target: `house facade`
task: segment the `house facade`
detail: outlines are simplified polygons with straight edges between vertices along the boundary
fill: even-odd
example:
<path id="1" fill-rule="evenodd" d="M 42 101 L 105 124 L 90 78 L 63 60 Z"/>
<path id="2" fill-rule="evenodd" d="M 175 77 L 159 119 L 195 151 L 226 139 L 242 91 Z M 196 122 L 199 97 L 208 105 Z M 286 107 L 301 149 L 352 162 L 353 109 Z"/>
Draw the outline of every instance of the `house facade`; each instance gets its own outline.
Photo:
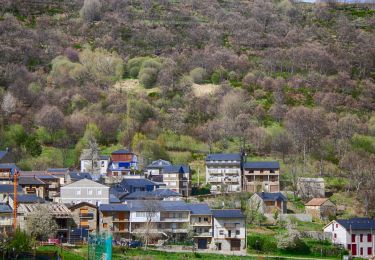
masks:
<path id="1" fill-rule="evenodd" d="M 4 203 L 0 203 L 0 232 L 4 233 L 8 233 L 12 231 L 13 216 L 12 212 L 14 211 L 12 209 L 8 204 Z"/>
<path id="2" fill-rule="evenodd" d="M 206 183 L 211 184 L 211 193 L 232 192 L 240 192 L 242 188 L 242 156 L 239 152 L 234 154 L 208 154 L 205 161 L 206 165 Z"/>
<path id="3" fill-rule="evenodd" d="M 59 179 L 59 183 L 61 186 L 66 184 L 67 175 L 69 174 L 69 169 L 67 168 L 49 168 L 48 170 L 47 168 L 47 173 Z"/>
<path id="4" fill-rule="evenodd" d="M 130 210 L 127 204 L 103 204 L 99 206 L 99 230 L 108 232 L 112 234 L 115 240 L 120 240 L 121 238 L 130 239 L 130 220 L 129 218 L 130 214 Z"/>
<path id="5" fill-rule="evenodd" d="M 164 160 L 160 159 L 155 161 L 154 161 L 145 168 L 144 173 L 147 178 L 153 181 L 158 182 L 163 182 L 163 175 L 162 175 L 164 167 L 171 166 L 172 164 L 171 162 Z"/>
<path id="6" fill-rule="evenodd" d="M 191 174 L 190 167 L 186 165 L 172 165 L 164 167 L 163 172 L 163 182 L 166 186 L 166 188 L 179 193 L 184 197 L 187 197 L 191 195 Z"/>
<path id="7" fill-rule="evenodd" d="M 0 184 L 9 184 L 13 183 L 13 177 L 14 175 L 18 170 L 17 166 L 13 163 L 0 163 Z"/>
<path id="8" fill-rule="evenodd" d="M 225 210 L 212 210 L 213 222 L 213 238 L 212 236 L 213 243 L 218 251 L 239 251 L 246 252 L 246 228 L 245 217 L 240 210 L 233 210 L 227 209 Z"/>
<path id="9" fill-rule="evenodd" d="M 68 205 L 68 207 L 72 214 L 72 218 L 74 222 L 76 227 L 82 229 L 86 229 L 90 232 L 95 232 L 97 229 L 98 218 L 97 217 L 98 210 L 97 206 L 86 202 L 82 202 L 77 204 L 72 205 Z"/>
<path id="10" fill-rule="evenodd" d="M 347 249 L 352 256 L 361 257 L 367 258 L 375 256 L 374 254 L 375 246 L 374 242 L 375 236 L 375 220 L 367 218 L 353 218 L 345 220 L 341 219 L 332 221 L 327 225 L 323 229 L 325 233 L 330 233 L 332 238 L 331 239 L 332 243 L 338 245 L 342 245 L 346 249 Z"/>
<path id="11" fill-rule="evenodd" d="M 279 193 L 271 193 L 261 192 L 259 193 L 255 193 L 250 197 L 249 202 L 249 206 L 254 209 L 256 209 L 259 213 L 266 214 L 272 214 L 276 212 L 274 211 L 277 211 L 282 214 L 286 214 L 287 212 L 287 198 L 282 194 L 278 192 Z"/>
<path id="12" fill-rule="evenodd" d="M 327 220 L 331 217 L 337 216 L 336 215 L 336 206 L 332 201 L 327 198 L 314 198 L 305 204 L 305 209 L 306 213 L 311 215 L 314 219 Z"/>
<path id="13" fill-rule="evenodd" d="M 138 156 L 134 153 L 129 150 L 125 149 L 119 149 L 121 150 L 114 151 L 111 155 L 111 161 L 109 164 L 107 172 L 107 182 L 110 183 L 117 183 L 121 181 L 126 175 L 134 174 L 138 169 Z"/>
<path id="14" fill-rule="evenodd" d="M 24 194 L 34 194 L 39 197 L 42 198 L 48 198 L 48 184 L 44 182 L 40 179 L 36 177 L 20 177 L 18 181 L 18 183 L 22 188 Z"/>
<path id="15" fill-rule="evenodd" d="M 94 205 L 107 204 L 109 203 L 109 187 L 105 185 L 87 179 L 83 179 L 61 187 L 59 202 L 61 203 L 78 204 L 82 202 L 86 202 Z"/>
<path id="16" fill-rule="evenodd" d="M 243 167 L 244 173 L 244 191 L 251 192 L 280 192 L 280 180 L 279 182 L 280 168 L 278 161 L 268 161 L 262 162 L 258 162 L 246 162 Z"/>
<path id="17" fill-rule="evenodd" d="M 207 204 L 203 203 L 198 203 L 189 205 L 190 211 L 190 224 L 193 229 L 193 237 L 195 244 L 198 249 L 207 249 L 213 247 L 212 242 L 212 227 L 213 221 L 212 214 L 211 210 Z"/>

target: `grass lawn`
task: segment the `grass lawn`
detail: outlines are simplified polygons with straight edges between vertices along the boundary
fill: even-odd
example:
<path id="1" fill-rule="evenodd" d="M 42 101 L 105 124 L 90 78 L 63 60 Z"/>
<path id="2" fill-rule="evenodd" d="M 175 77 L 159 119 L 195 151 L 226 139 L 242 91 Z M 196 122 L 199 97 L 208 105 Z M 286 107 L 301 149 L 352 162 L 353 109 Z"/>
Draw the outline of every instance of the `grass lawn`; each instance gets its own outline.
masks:
<path id="1" fill-rule="evenodd" d="M 62 250 L 62 257 L 63 259 L 76 260 L 82 260 L 86 259 L 86 255 L 88 254 L 84 254 L 84 249 L 86 248 L 86 250 L 85 252 L 87 252 L 87 247 L 81 248 L 83 249 L 76 252 L 73 252 L 73 249 L 69 250 Z M 41 246 L 37 248 L 37 253 L 54 253 L 61 252 L 61 248 L 57 246 Z"/>

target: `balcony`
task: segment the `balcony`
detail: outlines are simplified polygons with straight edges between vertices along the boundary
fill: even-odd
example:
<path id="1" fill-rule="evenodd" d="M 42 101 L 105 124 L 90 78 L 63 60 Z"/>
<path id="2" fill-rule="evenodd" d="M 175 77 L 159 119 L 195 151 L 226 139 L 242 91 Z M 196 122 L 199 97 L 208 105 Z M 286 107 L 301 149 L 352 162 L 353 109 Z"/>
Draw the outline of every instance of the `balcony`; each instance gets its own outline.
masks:
<path id="1" fill-rule="evenodd" d="M 93 219 L 94 217 L 94 213 L 80 213 L 79 216 L 81 218 L 89 219 Z"/>
<path id="2" fill-rule="evenodd" d="M 189 222 L 189 218 L 173 218 L 165 217 L 161 217 L 160 220 L 162 222 Z"/>
<path id="3" fill-rule="evenodd" d="M 234 174 L 238 175 L 241 173 L 237 170 L 225 170 L 225 173 L 228 174 Z"/>
<path id="4" fill-rule="evenodd" d="M 210 170 L 207 172 L 211 175 L 221 175 L 224 173 L 220 170 Z"/>
<path id="5" fill-rule="evenodd" d="M 208 181 L 214 183 L 222 183 L 224 180 L 224 178 L 222 177 L 210 177 Z"/>
<path id="6" fill-rule="evenodd" d="M 11 226 L 13 222 L 12 223 L 12 219 L 2 219 L 4 220 L 0 220 L 0 224 L 1 228 L 3 226 Z"/>
<path id="7" fill-rule="evenodd" d="M 194 232 L 193 236 L 196 237 L 212 237 L 212 233 L 210 232 Z"/>
<path id="8" fill-rule="evenodd" d="M 235 178 L 231 177 L 233 178 L 226 178 L 224 179 L 227 184 L 228 182 L 231 183 L 239 183 L 239 178 Z"/>
<path id="9" fill-rule="evenodd" d="M 129 222 L 129 219 L 113 219 L 112 222 L 114 223 L 117 222 L 115 223 L 122 222 Z"/>
<path id="10" fill-rule="evenodd" d="M 210 226 L 213 224 L 210 222 L 193 222 L 192 225 L 195 226 Z"/>

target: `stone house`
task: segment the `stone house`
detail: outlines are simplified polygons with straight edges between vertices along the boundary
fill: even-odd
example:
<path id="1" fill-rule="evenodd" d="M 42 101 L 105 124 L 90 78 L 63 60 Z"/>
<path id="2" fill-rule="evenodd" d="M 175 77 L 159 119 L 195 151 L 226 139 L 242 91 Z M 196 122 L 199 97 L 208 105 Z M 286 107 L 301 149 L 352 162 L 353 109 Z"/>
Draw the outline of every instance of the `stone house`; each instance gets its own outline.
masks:
<path id="1" fill-rule="evenodd" d="M 334 217 L 336 214 L 336 205 L 328 198 L 314 198 L 305 204 L 305 209 L 306 213 L 311 215 L 312 217 L 316 219 L 327 220 L 331 217 Z"/>
<path id="2" fill-rule="evenodd" d="M 97 230 L 98 220 L 98 210 L 97 206 L 86 202 L 82 202 L 77 204 L 72 205 L 68 205 L 69 210 L 71 211 L 73 220 L 77 228 L 87 229 L 90 232 L 94 232 Z"/>
<path id="3" fill-rule="evenodd" d="M 259 213 L 266 214 L 272 214 L 276 212 L 274 211 L 277 211 L 282 214 L 286 214 L 287 212 L 287 199 L 281 192 L 275 193 L 258 192 L 260 193 L 255 193 L 250 197 L 249 202 L 250 207 L 253 208 L 257 209 Z"/>

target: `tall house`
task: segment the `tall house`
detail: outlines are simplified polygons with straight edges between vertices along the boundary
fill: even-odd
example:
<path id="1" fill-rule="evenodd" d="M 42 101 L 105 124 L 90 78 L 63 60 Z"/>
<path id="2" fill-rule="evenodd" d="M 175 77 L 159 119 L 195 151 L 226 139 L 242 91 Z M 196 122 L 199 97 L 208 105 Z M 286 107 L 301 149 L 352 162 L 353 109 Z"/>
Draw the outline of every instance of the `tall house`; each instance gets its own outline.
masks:
<path id="1" fill-rule="evenodd" d="M 248 162 L 244 163 L 244 190 L 248 192 L 280 192 L 280 183 L 279 179 L 280 169 L 279 162 L 275 161 L 267 161 L 263 162 Z"/>
<path id="2" fill-rule="evenodd" d="M 127 238 L 127 239 L 131 238 L 130 233 L 130 220 L 129 222 L 130 211 L 129 206 L 125 204 L 104 204 L 99 206 L 99 219 L 100 217 L 99 226 L 99 231 L 106 231 L 111 233 L 116 241 L 122 238 Z"/>
<path id="3" fill-rule="evenodd" d="M 16 171 L 18 171 L 18 170 L 17 166 L 13 163 L 0 163 L 0 183 L 3 184 L 9 184 L 13 183 L 13 177 Z"/>
<path id="4" fill-rule="evenodd" d="M 211 184 L 211 193 L 230 192 L 241 192 L 242 182 L 241 174 L 242 170 L 242 157 L 240 153 L 234 153 L 232 154 L 211 154 L 207 155 L 206 160 L 206 183 Z"/>
<path id="5" fill-rule="evenodd" d="M 97 215 L 97 206 L 94 205 L 86 202 L 80 202 L 82 203 L 74 204 L 67 204 L 67 206 L 71 212 L 72 213 L 73 221 L 74 221 L 76 226 L 81 229 L 86 229 L 91 232 L 93 231 L 97 231 L 97 224 L 98 220 Z"/>
<path id="6" fill-rule="evenodd" d="M 195 204 L 189 204 L 190 211 L 190 225 L 193 229 L 193 238 L 195 243 L 199 249 L 207 249 L 212 247 L 212 225 L 213 221 L 211 210 L 207 204 L 203 203 L 197 203 Z"/>
<path id="7" fill-rule="evenodd" d="M 115 182 L 120 182 L 123 178 L 123 176 L 130 175 L 128 174 L 135 173 L 138 169 L 138 156 L 129 150 L 125 149 L 119 149 L 121 150 L 114 151 L 111 155 L 111 162 L 109 165 L 107 174 L 109 179 L 108 182 L 112 183 Z"/>
<path id="8" fill-rule="evenodd" d="M 165 166 L 163 170 L 163 182 L 166 186 L 167 189 L 170 189 L 179 193 L 184 197 L 187 197 L 191 195 L 191 174 L 190 167 L 186 165 L 172 165 L 168 166 Z"/>

